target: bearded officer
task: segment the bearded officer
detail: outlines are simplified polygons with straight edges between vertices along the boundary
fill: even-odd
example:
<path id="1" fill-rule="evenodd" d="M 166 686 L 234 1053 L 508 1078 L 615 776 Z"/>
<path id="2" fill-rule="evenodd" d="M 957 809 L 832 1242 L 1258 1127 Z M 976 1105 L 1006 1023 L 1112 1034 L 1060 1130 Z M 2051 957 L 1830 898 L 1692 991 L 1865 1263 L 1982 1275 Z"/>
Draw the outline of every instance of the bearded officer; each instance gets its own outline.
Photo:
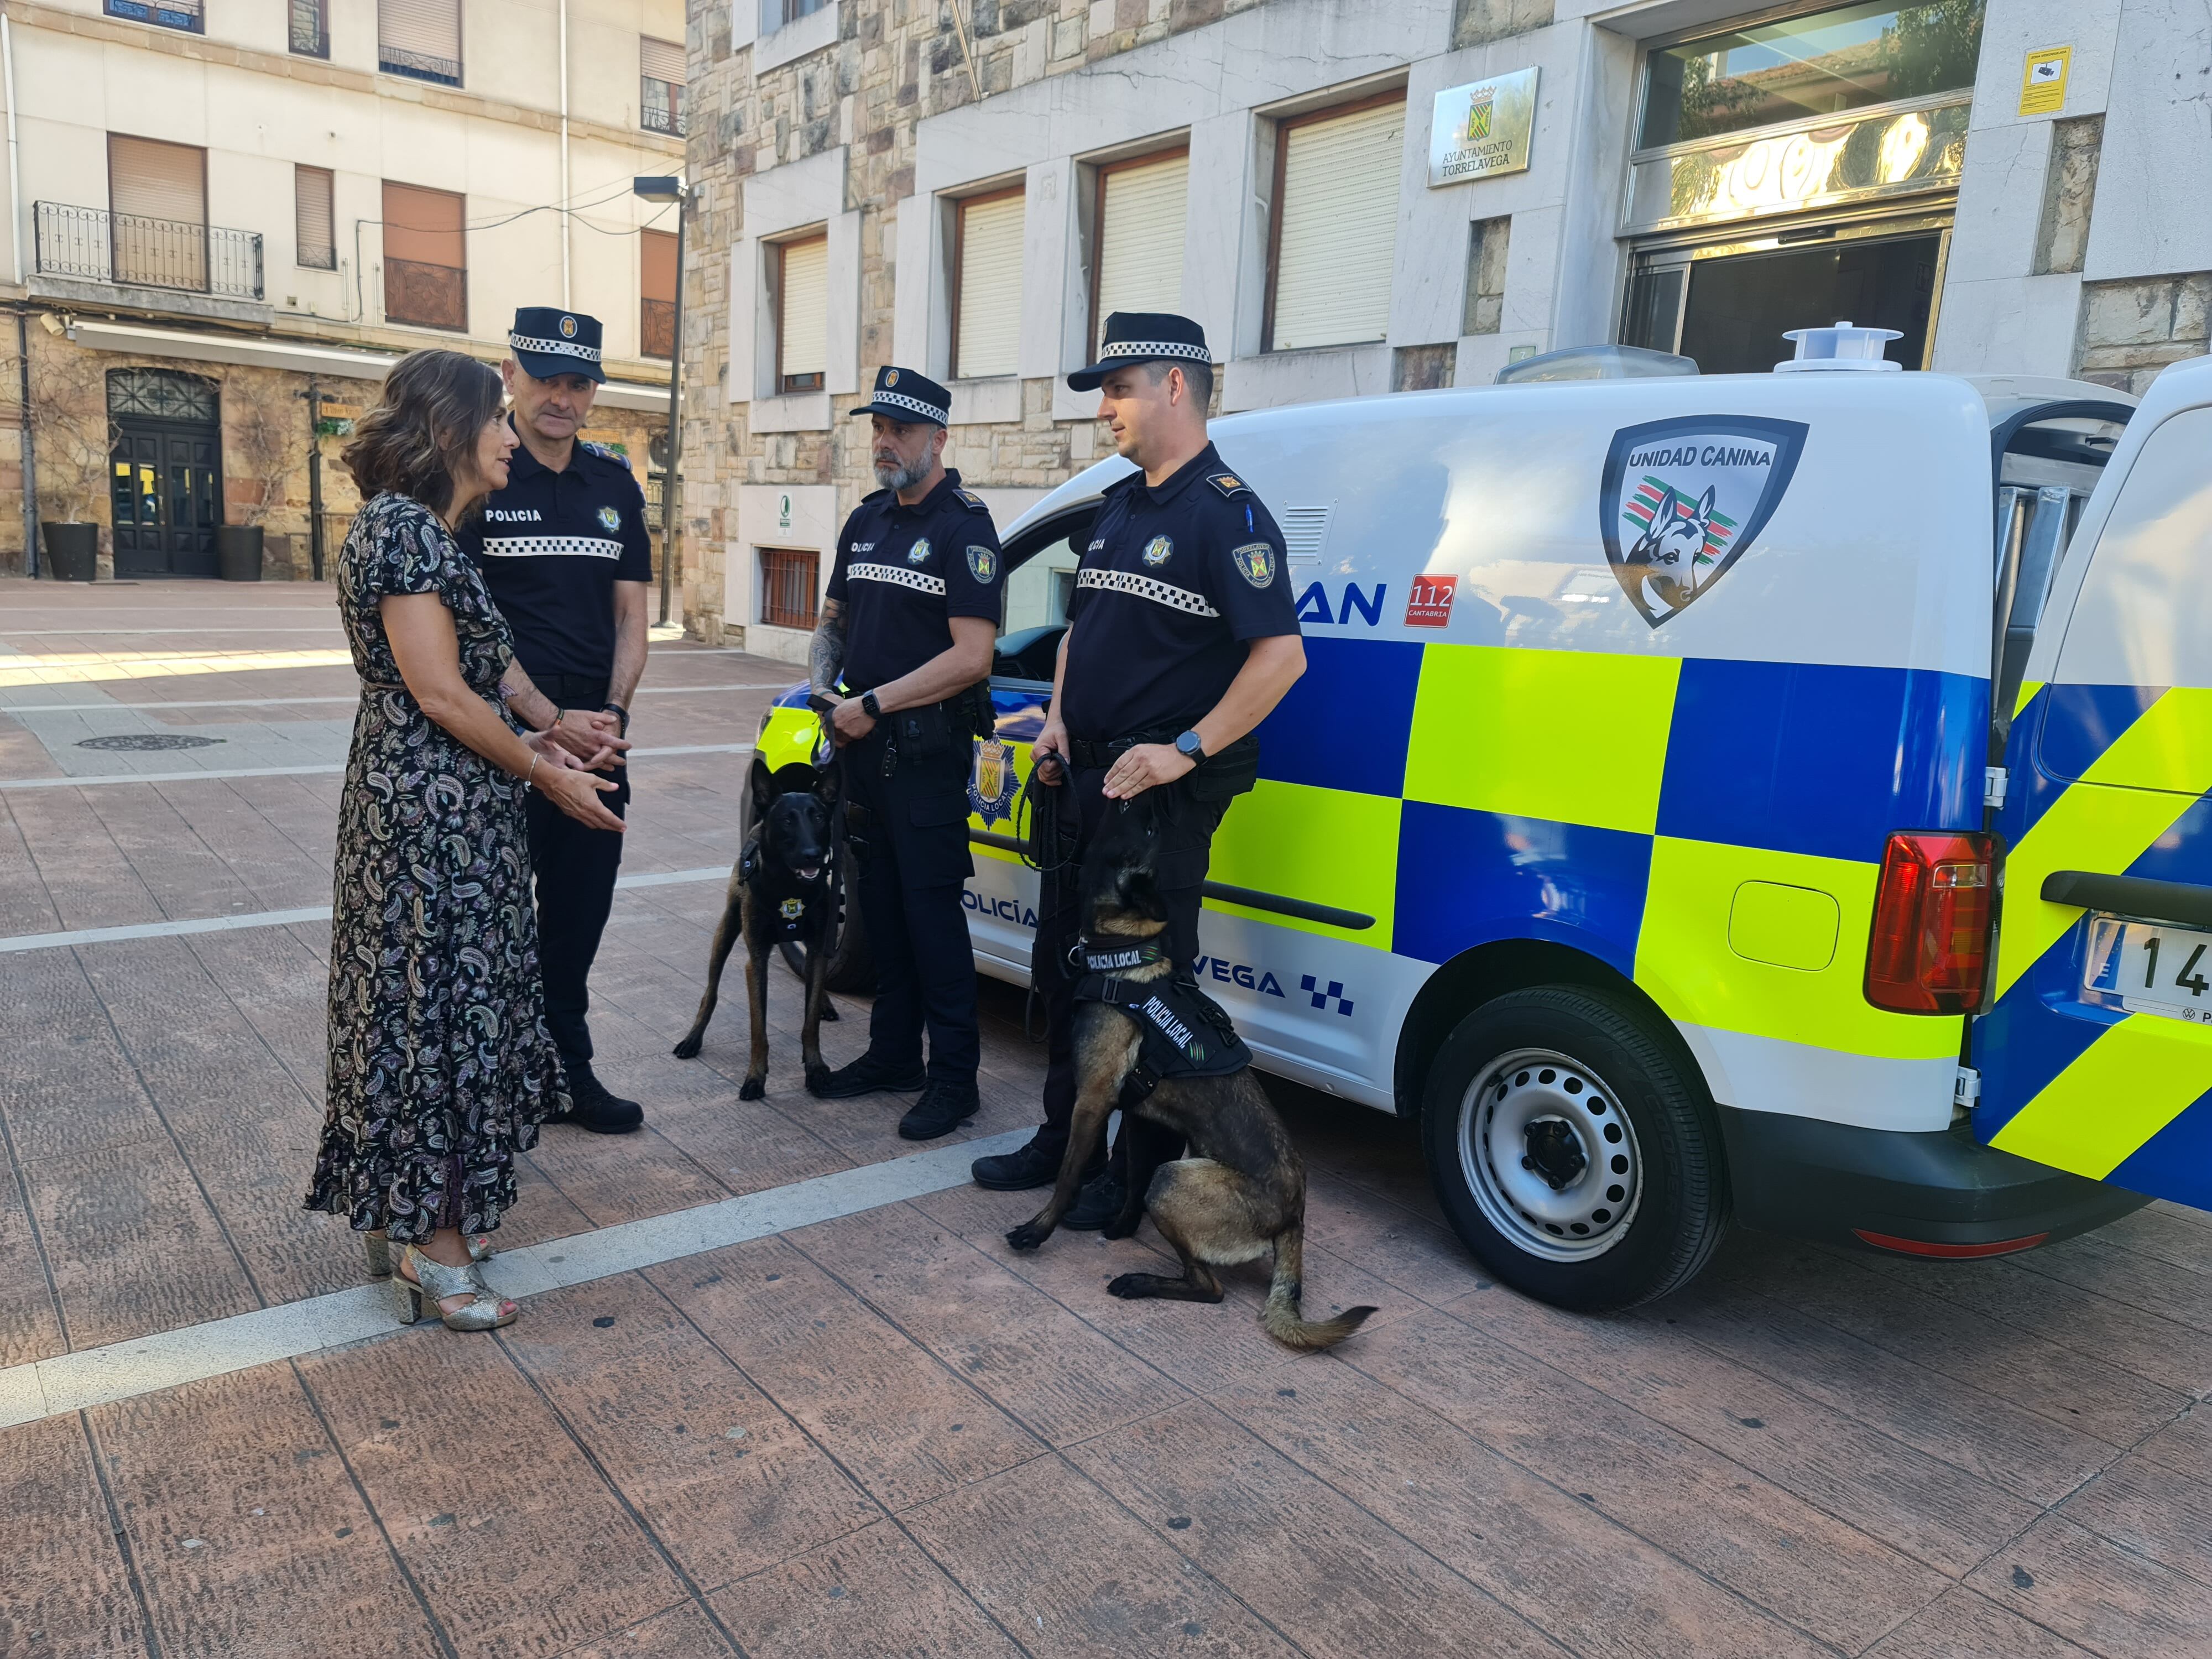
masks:
<path id="1" fill-rule="evenodd" d="M 1109 811 L 1151 790 L 1171 791 L 1169 840 L 1157 863 L 1170 960 L 1188 976 L 1198 953 L 1197 926 L 1212 834 L 1230 801 L 1255 780 L 1258 747 L 1251 734 L 1304 671 L 1304 657 L 1280 532 L 1267 507 L 1212 445 L 1206 425 L 1213 370 L 1200 325 L 1172 313 L 1115 313 L 1108 319 L 1098 362 L 1068 375 L 1072 389 L 1096 390 L 1119 453 L 1139 470 L 1107 489 L 1079 567 L 1048 715 L 1031 751 L 1038 778 L 1051 785 L 1063 836 L 1073 830 L 1073 854 L 1041 896 L 1033 962 L 1047 1008 L 1048 1052 L 1043 1123 L 1027 1146 L 974 1164 L 976 1183 L 1001 1191 L 1048 1186 L 1058 1175 L 1076 1095 L 1070 950 L 1079 935 L 1082 861 Z M 1098 1170 L 1061 1225 L 1096 1231 L 1120 1211 L 1119 1175 Z"/>
<path id="2" fill-rule="evenodd" d="M 517 438 L 507 487 L 493 493 L 462 539 L 514 635 L 516 654 L 541 695 L 511 705 L 525 722 L 540 730 L 556 720 L 563 734 L 621 736 L 629 725 L 629 704 L 646 665 L 651 551 L 641 489 L 625 460 L 579 436 L 604 377 L 598 319 L 551 307 L 518 308 L 502 371 Z M 546 1020 L 566 1073 L 573 1109 L 564 1121 L 603 1134 L 635 1130 L 643 1120 L 638 1103 L 612 1095 L 593 1074 L 587 1018 L 589 973 L 611 907 L 624 837 L 580 824 L 533 795 L 528 809 Z M 617 789 L 599 800 L 622 817 L 631 795 L 625 766 L 611 767 Z"/>
<path id="3" fill-rule="evenodd" d="M 872 401 L 853 412 L 872 419 L 872 463 L 879 485 L 845 522 L 810 654 L 813 690 L 835 705 L 832 717 L 854 836 L 866 849 L 859 864 L 860 902 L 878 976 L 866 1054 L 813 1086 L 825 1098 L 921 1089 L 897 1132 L 917 1141 L 944 1135 L 977 1111 L 980 1049 L 975 975 L 961 892 L 973 870 L 966 824 L 973 738 L 988 727 L 988 679 L 1003 601 L 1000 546 L 987 507 L 942 465 L 951 398 L 943 387 L 907 369 L 879 369 Z"/>

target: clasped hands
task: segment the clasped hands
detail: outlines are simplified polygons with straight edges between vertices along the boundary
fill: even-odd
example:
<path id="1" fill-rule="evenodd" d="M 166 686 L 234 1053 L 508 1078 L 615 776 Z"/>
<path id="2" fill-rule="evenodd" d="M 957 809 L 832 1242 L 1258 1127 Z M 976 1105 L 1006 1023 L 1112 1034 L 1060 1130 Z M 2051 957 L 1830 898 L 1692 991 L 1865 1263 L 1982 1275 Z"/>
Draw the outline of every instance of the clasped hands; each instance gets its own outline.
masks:
<path id="1" fill-rule="evenodd" d="M 540 735 L 549 740 L 539 750 L 552 763 L 591 771 L 605 771 L 618 764 L 631 745 L 621 734 L 621 724 L 617 715 L 605 710 L 562 709 L 555 724 Z"/>

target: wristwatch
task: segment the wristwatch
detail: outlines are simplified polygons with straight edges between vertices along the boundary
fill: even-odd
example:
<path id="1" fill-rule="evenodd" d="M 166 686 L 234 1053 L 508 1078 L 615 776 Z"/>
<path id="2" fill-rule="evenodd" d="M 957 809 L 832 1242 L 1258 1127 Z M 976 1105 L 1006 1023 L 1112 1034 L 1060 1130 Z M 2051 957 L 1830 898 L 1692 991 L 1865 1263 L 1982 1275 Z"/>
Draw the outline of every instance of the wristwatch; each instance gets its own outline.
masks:
<path id="1" fill-rule="evenodd" d="M 1176 738 L 1174 747 L 1194 766 L 1204 763 L 1207 757 L 1200 735 L 1193 729 L 1185 732 Z"/>
<path id="2" fill-rule="evenodd" d="M 872 720 L 881 720 L 884 717 L 884 712 L 880 708 L 874 689 L 862 694 L 860 700 L 863 708 Z"/>

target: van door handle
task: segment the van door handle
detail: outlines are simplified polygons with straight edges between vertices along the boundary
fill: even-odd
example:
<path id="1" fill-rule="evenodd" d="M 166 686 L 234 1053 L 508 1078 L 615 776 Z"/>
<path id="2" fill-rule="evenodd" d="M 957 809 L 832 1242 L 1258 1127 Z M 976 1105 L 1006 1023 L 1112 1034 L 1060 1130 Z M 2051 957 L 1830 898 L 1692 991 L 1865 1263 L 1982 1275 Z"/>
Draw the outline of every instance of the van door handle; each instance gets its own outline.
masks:
<path id="1" fill-rule="evenodd" d="M 2075 871 L 2057 871 L 2045 876 L 2039 894 L 2045 901 L 2152 920 L 2212 928 L 2212 886 Z"/>

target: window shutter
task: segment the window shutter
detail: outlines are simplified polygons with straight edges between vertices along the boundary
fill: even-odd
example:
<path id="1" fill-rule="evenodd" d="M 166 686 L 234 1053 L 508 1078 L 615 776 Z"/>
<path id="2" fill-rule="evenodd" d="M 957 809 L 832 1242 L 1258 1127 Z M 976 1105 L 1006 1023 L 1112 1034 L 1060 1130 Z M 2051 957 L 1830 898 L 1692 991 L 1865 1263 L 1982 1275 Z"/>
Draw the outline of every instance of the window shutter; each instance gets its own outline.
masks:
<path id="1" fill-rule="evenodd" d="M 387 181 L 383 185 L 383 243 L 386 258 L 459 270 L 466 268 L 464 227 L 464 198 L 458 194 Z"/>
<path id="2" fill-rule="evenodd" d="M 295 263 L 306 268 L 335 269 L 333 174 L 330 170 L 301 165 L 295 165 Z"/>
<path id="3" fill-rule="evenodd" d="M 780 372 L 783 377 L 826 374 L 828 247 L 826 236 L 785 245 L 781 253 L 781 332 Z"/>
<path id="4" fill-rule="evenodd" d="M 459 0 L 377 0 L 380 46 L 458 64 L 462 57 Z"/>
<path id="5" fill-rule="evenodd" d="M 640 41 L 641 73 L 643 77 L 655 79 L 679 86 L 686 82 L 685 51 L 681 45 L 642 36 Z"/>
<path id="6" fill-rule="evenodd" d="M 677 238 L 674 234 L 647 229 L 641 233 L 641 296 L 646 299 L 672 303 L 677 296 Z"/>
<path id="7" fill-rule="evenodd" d="M 204 152 L 198 148 L 112 134 L 109 137 L 110 203 L 112 212 L 204 227 L 206 222 Z"/>
<path id="8" fill-rule="evenodd" d="M 1401 100 L 1341 116 L 1301 124 L 1285 130 L 1270 349 L 1278 350 L 1382 340 L 1386 337 L 1404 140 L 1405 106 Z"/>
<path id="9" fill-rule="evenodd" d="M 1106 172 L 1101 178 L 1097 322 L 1102 331 L 1105 318 L 1118 311 L 1181 313 L 1183 249 L 1188 174 L 1187 153 Z"/>
<path id="10" fill-rule="evenodd" d="M 1024 199 L 1020 192 L 960 204 L 956 379 L 1007 375 L 1017 373 L 1021 301 L 1021 275 Z"/>

